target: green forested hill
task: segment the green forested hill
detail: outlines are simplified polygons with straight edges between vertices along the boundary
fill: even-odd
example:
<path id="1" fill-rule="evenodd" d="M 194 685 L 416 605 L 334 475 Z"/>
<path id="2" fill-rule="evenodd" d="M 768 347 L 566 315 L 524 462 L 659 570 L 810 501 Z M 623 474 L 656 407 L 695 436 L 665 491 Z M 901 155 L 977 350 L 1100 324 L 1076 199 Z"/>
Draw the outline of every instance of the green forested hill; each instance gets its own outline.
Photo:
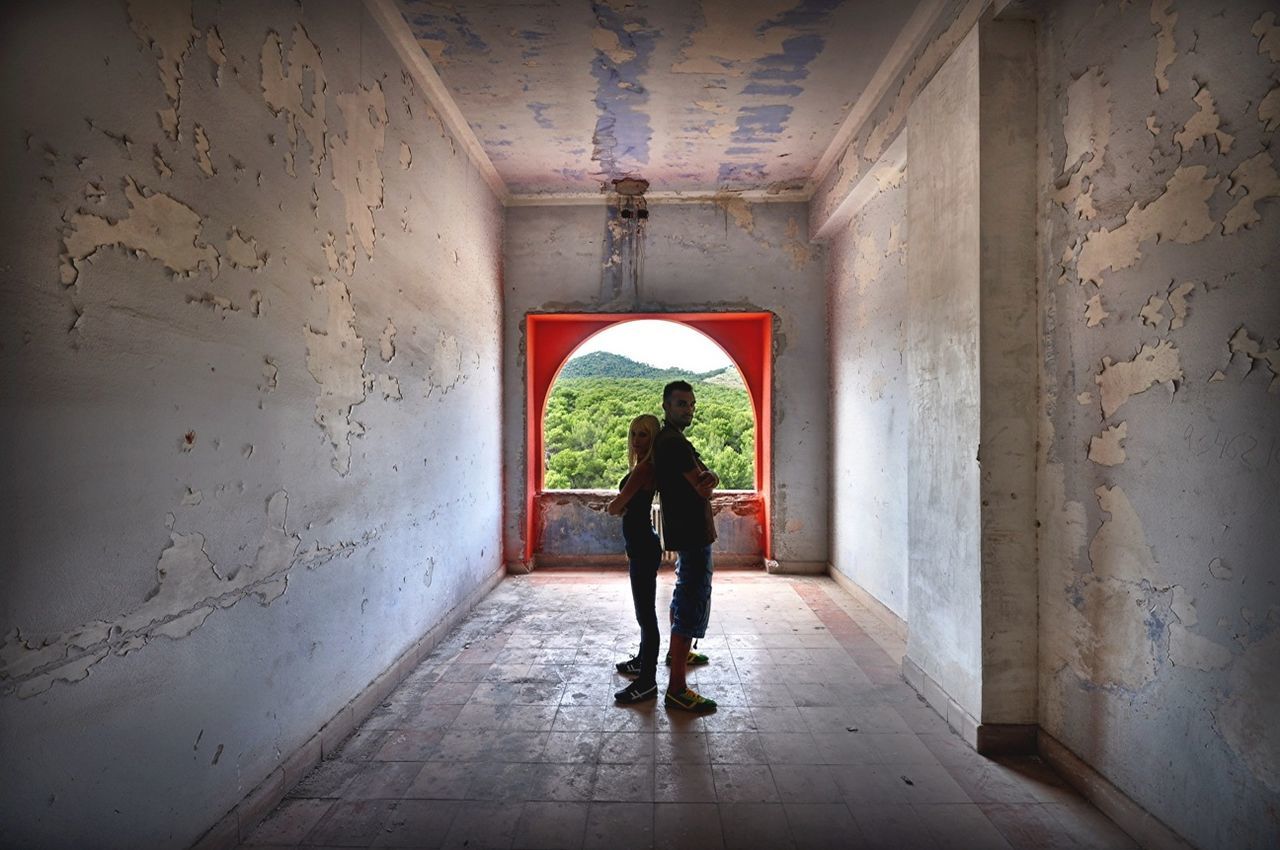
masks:
<path id="1" fill-rule="evenodd" d="M 698 375 L 672 370 L 659 370 L 618 355 L 596 352 L 567 363 L 549 396 L 544 427 L 544 443 L 547 459 L 544 486 L 549 489 L 614 489 L 627 470 L 626 431 L 632 417 L 649 412 L 662 419 L 661 398 L 663 384 L 678 377 L 691 381 L 699 404 L 694 422 L 686 433 L 709 467 L 721 475 L 721 489 L 754 489 L 754 421 L 749 397 L 734 367 Z M 589 374 L 593 370 L 610 370 L 616 377 Z M 650 370 L 647 376 L 626 375 Z"/>
<path id="2" fill-rule="evenodd" d="M 579 378 L 594 377 L 617 378 L 650 378 L 661 379 L 665 382 L 681 378 L 692 383 L 703 381 L 728 385 L 741 385 L 741 379 L 736 369 L 732 366 L 701 373 L 691 373 L 686 370 L 670 368 L 663 369 L 632 360 L 624 356 L 609 352 L 598 351 L 583 355 L 567 362 L 560 373 L 560 378 Z"/>

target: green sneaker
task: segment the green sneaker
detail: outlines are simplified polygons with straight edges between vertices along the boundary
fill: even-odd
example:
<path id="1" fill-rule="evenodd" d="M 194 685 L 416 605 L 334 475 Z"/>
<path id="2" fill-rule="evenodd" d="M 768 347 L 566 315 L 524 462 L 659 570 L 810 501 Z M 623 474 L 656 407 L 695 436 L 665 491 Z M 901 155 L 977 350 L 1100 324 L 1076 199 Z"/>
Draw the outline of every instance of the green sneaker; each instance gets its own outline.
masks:
<path id="1" fill-rule="evenodd" d="M 686 666 L 699 666 L 709 664 L 709 657 L 701 653 L 690 651 L 687 658 Z M 665 665 L 671 666 L 671 656 L 669 652 L 665 655 Z"/>
<path id="2" fill-rule="evenodd" d="M 674 708 L 699 714 L 714 712 L 717 708 L 717 703 L 713 700 L 702 696 L 687 687 L 682 694 L 665 693 L 665 705 L 669 708 Z"/>

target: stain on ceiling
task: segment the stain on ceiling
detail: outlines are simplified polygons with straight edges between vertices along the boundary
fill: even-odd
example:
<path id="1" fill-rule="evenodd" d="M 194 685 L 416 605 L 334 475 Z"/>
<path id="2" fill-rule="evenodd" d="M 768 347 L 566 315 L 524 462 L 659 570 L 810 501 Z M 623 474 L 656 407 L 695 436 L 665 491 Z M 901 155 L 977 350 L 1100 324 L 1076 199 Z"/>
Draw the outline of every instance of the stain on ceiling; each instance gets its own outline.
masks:
<path id="1" fill-rule="evenodd" d="M 829 144 L 918 4 L 918 0 L 746 0 L 742 2 L 671 0 L 451 0 L 398 0 L 406 22 L 513 195 L 598 194 L 619 177 L 634 176 L 649 180 L 653 192 L 696 193 L 803 190 Z"/>

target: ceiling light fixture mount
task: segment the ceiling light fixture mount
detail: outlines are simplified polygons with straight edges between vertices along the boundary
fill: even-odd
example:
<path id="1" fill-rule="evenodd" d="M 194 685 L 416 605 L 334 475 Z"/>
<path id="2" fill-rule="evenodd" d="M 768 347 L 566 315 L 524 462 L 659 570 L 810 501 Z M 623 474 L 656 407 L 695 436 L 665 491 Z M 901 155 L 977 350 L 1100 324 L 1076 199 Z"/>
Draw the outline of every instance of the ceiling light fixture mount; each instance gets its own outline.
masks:
<path id="1" fill-rule="evenodd" d="M 647 205 L 643 195 L 649 186 L 648 181 L 640 178 L 626 177 L 612 180 L 614 191 L 618 196 L 619 216 L 627 220 L 633 217 L 640 219 L 648 219 Z"/>

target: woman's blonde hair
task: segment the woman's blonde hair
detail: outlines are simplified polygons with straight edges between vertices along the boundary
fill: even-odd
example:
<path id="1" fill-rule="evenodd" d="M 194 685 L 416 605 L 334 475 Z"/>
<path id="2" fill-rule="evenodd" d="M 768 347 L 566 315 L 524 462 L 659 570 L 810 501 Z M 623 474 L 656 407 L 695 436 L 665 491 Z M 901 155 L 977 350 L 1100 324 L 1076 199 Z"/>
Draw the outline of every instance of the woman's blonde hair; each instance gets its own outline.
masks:
<path id="1" fill-rule="evenodd" d="M 651 461 L 653 457 L 654 443 L 660 427 L 657 417 L 651 414 L 643 414 L 634 418 L 629 425 L 627 433 L 628 460 L 630 469 L 634 469 L 638 464 Z M 630 435 L 632 430 L 638 428 L 646 433 L 650 438 L 649 447 L 643 457 L 638 457 L 632 444 Z"/>

